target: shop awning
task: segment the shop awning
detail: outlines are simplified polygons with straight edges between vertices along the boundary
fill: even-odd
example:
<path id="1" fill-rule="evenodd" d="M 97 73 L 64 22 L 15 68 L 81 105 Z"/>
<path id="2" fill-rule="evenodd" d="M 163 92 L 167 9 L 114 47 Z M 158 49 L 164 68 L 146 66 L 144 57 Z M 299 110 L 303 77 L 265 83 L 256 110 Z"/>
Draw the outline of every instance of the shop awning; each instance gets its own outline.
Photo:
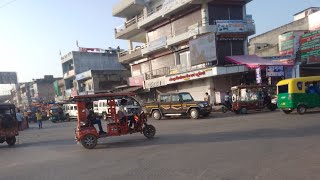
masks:
<path id="1" fill-rule="evenodd" d="M 122 92 L 126 93 L 129 92 L 135 92 L 143 88 L 144 87 L 139 87 L 141 86 L 137 87 L 130 87 L 121 91 Z"/>
<path id="2" fill-rule="evenodd" d="M 244 65 L 250 68 L 256 68 L 260 66 L 292 66 L 294 65 L 292 60 L 288 59 L 280 60 L 275 60 L 265 59 L 255 55 L 243 55 L 239 56 L 227 56 L 226 59 L 228 61 L 236 64 L 243 65 Z"/>

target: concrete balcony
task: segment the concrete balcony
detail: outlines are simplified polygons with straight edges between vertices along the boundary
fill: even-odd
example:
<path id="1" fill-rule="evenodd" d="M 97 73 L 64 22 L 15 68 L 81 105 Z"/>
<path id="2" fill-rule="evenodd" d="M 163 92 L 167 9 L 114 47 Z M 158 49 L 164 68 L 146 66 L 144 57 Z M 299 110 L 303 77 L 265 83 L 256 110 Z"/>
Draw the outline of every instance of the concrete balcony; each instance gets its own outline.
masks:
<path id="1" fill-rule="evenodd" d="M 186 28 L 176 31 L 174 36 L 168 37 L 167 42 L 167 46 L 170 46 L 175 45 L 188 40 L 193 37 L 199 35 L 211 32 L 216 32 L 216 26 L 214 25 L 210 25 L 206 24 L 204 27 L 200 22 Z"/>
<path id="2" fill-rule="evenodd" d="M 119 54 L 119 62 L 124 64 L 128 64 L 136 60 L 138 60 L 142 58 L 143 57 L 142 53 L 142 49 L 141 48 L 137 48 L 139 49 L 132 50 L 121 52 Z"/>
<path id="3" fill-rule="evenodd" d="M 163 15 L 163 11 L 162 6 L 161 8 L 149 11 L 147 16 L 145 16 L 142 20 L 138 22 L 138 27 L 141 28 L 146 28 L 146 27 L 155 23 L 159 21 L 160 20 L 164 19 Z"/>
<path id="4" fill-rule="evenodd" d="M 75 76 L 75 70 L 71 70 L 69 71 L 65 73 L 64 72 L 63 78 L 66 79 L 70 78 Z"/>
<path id="5" fill-rule="evenodd" d="M 136 15 L 141 13 L 143 11 L 144 5 L 145 4 L 144 0 L 121 0 L 119 3 L 114 6 L 112 11 L 112 15 L 116 17 L 120 17 L 124 18 L 128 17 L 132 17 Z"/>
<path id="6" fill-rule="evenodd" d="M 138 35 L 139 34 L 144 33 L 144 30 L 139 28 L 138 25 L 138 21 L 139 21 L 144 17 L 137 16 L 136 17 L 126 22 L 122 25 L 116 28 L 115 29 L 115 38 L 118 39 L 122 39 L 126 40 Z"/>
<path id="7" fill-rule="evenodd" d="M 191 3 L 195 0 L 176 0 L 172 1 L 169 1 L 156 9 L 149 10 L 148 14 L 144 18 L 141 22 L 137 23 L 140 28 L 144 28 L 153 24 L 159 21 L 160 20 L 165 19 L 165 17 L 167 17 L 182 10 L 183 9 L 188 6 L 195 5 Z"/>
<path id="8" fill-rule="evenodd" d="M 165 49 L 167 45 L 167 37 L 163 37 L 161 38 L 160 38 L 156 40 L 149 42 L 146 46 L 146 48 L 142 49 L 142 55 L 144 55 L 159 51 Z"/>
<path id="9" fill-rule="evenodd" d="M 194 5 L 195 4 L 191 4 L 196 0 L 174 0 L 172 1 L 168 1 L 168 3 L 164 4 L 163 7 L 163 16 L 165 16 L 166 17 L 176 13 L 185 8 L 188 6 Z"/>

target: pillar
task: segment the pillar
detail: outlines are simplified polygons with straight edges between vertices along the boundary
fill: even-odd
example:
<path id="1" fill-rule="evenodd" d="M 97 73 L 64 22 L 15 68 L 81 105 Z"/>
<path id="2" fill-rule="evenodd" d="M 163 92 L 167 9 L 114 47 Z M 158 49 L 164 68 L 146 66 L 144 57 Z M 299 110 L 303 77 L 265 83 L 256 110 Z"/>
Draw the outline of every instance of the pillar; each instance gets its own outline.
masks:
<path id="1" fill-rule="evenodd" d="M 133 50 L 133 42 L 130 40 L 128 40 L 128 45 L 129 45 L 128 49 L 131 50 Z"/>
<path id="2" fill-rule="evenodd" d="M 204 25 L 209 24 L 209 18 L 208 7 L 208 3 L 202 3 L 201 12 L 202 26 L 206 26 Z"/>

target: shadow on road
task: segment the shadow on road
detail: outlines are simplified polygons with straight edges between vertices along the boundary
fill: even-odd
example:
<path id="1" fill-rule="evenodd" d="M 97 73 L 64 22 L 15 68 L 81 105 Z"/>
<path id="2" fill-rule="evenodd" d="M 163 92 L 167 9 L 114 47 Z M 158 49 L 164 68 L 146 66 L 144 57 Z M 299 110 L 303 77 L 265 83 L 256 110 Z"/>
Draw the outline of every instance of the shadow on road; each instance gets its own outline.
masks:
<path id="1" fill-rule="evenodd" d="M 146 139 L 144 138 L 131 140 L 127 140 L 116 142 L 111 142 L 99 145 L 98 148 L 121 148 L 143 146 L 159 145 L 170 144 L 175 144 L 200 143 L 225 142 L 262 139 L 261 140 L 267 139 L 286 138 L 304 137 L 309 136 L 320 135 L 320 126 L 311 126 L 313 127 L 308 127 L 293 129 L 260 129 L 249 131 L 222 132 L 202 134 L 184 134 L 186 133 L 177 134 L 159 135 L 152 139 Z"/>

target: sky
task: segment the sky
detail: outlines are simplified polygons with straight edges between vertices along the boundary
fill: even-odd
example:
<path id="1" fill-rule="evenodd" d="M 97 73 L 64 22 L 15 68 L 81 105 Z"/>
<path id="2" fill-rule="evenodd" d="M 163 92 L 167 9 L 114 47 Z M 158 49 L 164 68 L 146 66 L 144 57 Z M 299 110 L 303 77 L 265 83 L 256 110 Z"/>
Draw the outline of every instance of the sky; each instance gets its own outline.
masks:
<path id="1" fill-rule="evenodd" d="M 120 1 L 118 0 L 47 0 L 0 0 L 0 71 L 14 71 L 18 73 L 18 78 L 19 82 L 24 82 L 43 77 L 45 75 L 53 75 L 56 77 L 62 77 L 62 70 L 60 60 L 60 53 L 65 54 L 73 50 L 77 50 L 76 41 L 78 41 L 80 46 L 85 47 L 104 48 L 120 46 L 122 48 L 127 49 L 127 41 L 117 40 L 114 37 L 114 28 L 119 26 L 123 23 L 123 19 L 112 17 L 112 6 Z M 247 14 L 252 14 L 256 25 L 257 35 L 292 21 L 293 17 L 292 15 L 311 6 L 320 6 L 320 0 L 254 0 L 247 5 Z"/>

